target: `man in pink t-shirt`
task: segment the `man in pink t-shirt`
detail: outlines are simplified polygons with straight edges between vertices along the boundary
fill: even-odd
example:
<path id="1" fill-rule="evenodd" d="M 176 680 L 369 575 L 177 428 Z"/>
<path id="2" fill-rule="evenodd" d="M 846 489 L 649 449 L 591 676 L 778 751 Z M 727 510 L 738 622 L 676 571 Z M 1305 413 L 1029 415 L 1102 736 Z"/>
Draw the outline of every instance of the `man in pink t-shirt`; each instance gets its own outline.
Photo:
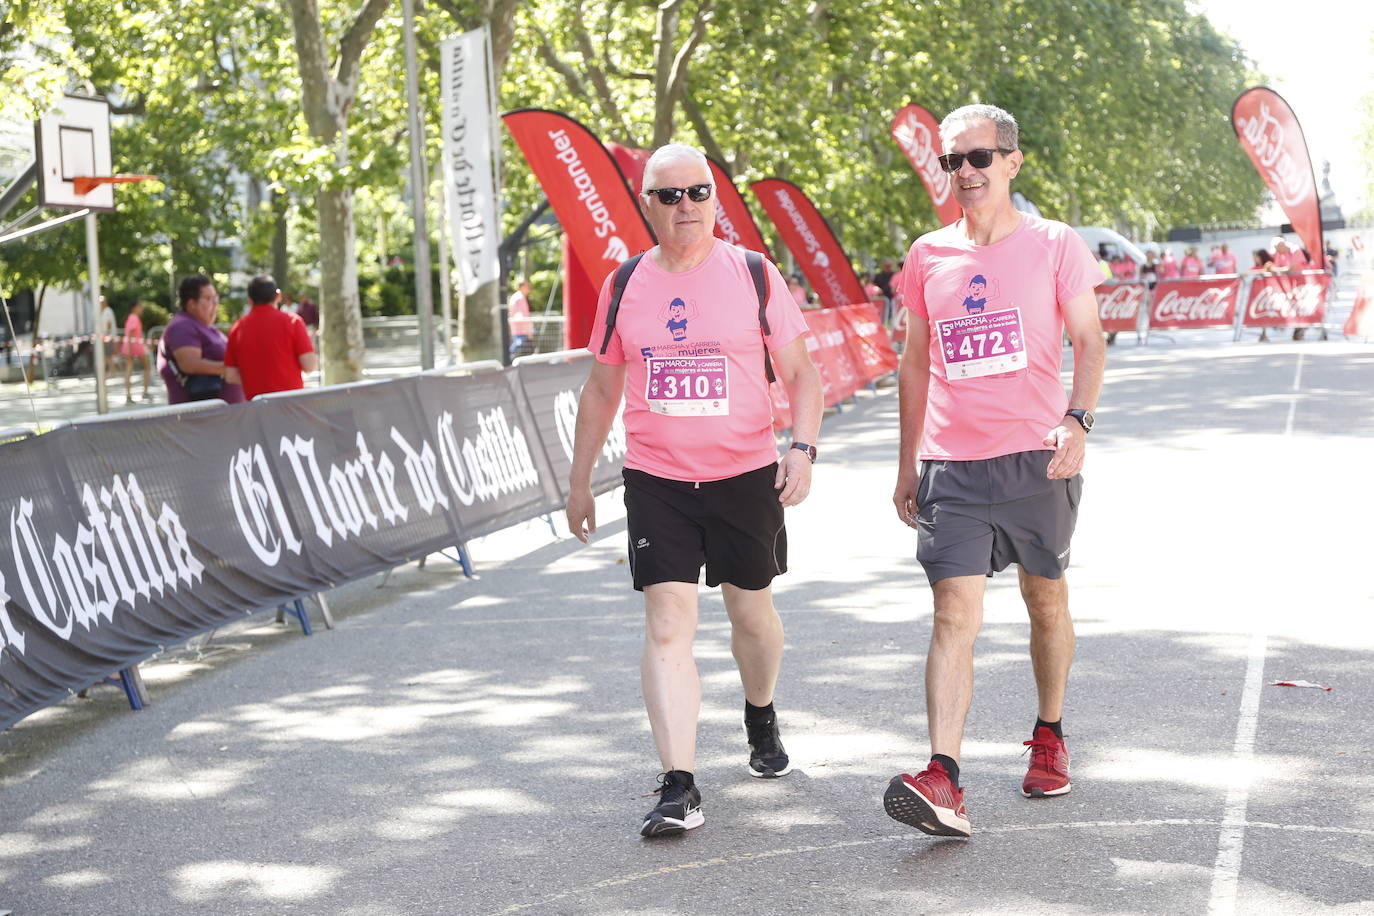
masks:
<path id="1" fill-rule="evenodd" d="M 1169 280 L 1178 279 L 1180 275 L 1180 270 L 1178 262 L 1170 249 L 1165 248 L 1159 264 L 1159 280 Z"/>
<path id="2" fill-rule="evenodd" d="M 1235 254 L 1229 250 L 1229 244 L 1223 243 L 1220 247 L 1214 266 L 1216 274 L 1233 274 L 1237 272 L 1237 262 Z"/>
<path id="3" fill-rule="evenodd" d="M 1180 276 L 1183 278 L 1195 278 L 1201 276 L 1203 269 L 1202 262 L 1198 256 L 1196 247 L 1188 247 L 1180 266 Z"/>
<path id="4" fill-rule="evenodd" d="M 902 286 L 909 331 L 899 376 L 900 462 L 893 501 L 900 520 L 918 531 L 917 552 L 934 596 L 933 631 L 925 675 L 932 760 L 920 774 L 892 778 L 884 799 L 888 815 L 932 835 L 967 836 L 972 832 L 959 783 L 959 754 L 972 691 L 974 642 L 982 620 L 985 578 L 1015 562 L 1030 621 L 1031 651 L 1038 692 L 1038 717 L 1032 730 L 1030 767 L 1020 789 L 1028 797 L 1060 796 L 1071 789 L 1061 718 L 1074 641 L 1065 574 L 1081 491 L 1085 444 L 1102 382 L 1105 352 L 1094 289 L 1102 277 L 1091 251 L 1070 226 L 1016 211 L 1010 200 L 1010 183 L 1023 164 L 1015 118 L 998 107 L 972 104 L 949 114 L 941 125 L 942 164 L 964 218 L 915 240 L 908 254 Z M 1066 396 L 1060 377 L 1065 330 L 1074 352 L 1073 392 Z M 997 290 L 986 302 L 969 290 Z"/>
<path id="5" fill-rule="evenodd" d="M 783 627 L 772 602 L 771 580 L 787 568 L 783 510 L 807 497 L 823 405 L 821 380 L 807 353 L 804 318 L 776 267 L 763 259 L 767 288 L 765 322 L 760 321 L 758 296 L 743 250 L 714 237 L 714 185 L 707 159 L 691 146 L 671 145 L 658 149 L 646 162 L 640 203 L 659 244 L 639 258 L 626 284 L 613 324 L 608 327 L 615 272 L 602 285 L 589 349 L 597 355 L 579 402 L 566 512 L 571 532 L 585 542 L 596 529 L 591 473 L 622 399 L 628 447 L 624 471 L 629 557 L 634 587 L 645 595 L 646 635 L 641 671 L 645 705 L 662 767 L 658 804 L 646 816 L 639 832 L 647 838 L 681 833 L 704 822 L 693 770 L 700 691 L 692 647 L 697 618 L 698 579 L 704 564 L 707 586 L 721 585 L 744 694 L 750 775 L 772 779 L 791 771 L 772 704 L 783 644 Z M 790 399 L 794 440 L 779 463 L 773 431 L 765 352 Z"/>

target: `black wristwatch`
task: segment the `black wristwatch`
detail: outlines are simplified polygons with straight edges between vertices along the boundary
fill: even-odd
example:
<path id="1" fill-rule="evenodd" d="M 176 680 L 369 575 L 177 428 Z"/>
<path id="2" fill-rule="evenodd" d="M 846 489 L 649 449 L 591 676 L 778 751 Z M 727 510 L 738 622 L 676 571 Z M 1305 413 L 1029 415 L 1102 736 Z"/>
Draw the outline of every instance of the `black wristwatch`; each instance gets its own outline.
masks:
<path id="1" fill-rule="evenodd" d="M 815 446 L 797 442 L 793 442 L 789 448 L 799 450 L 806 454 L 810 461 L 814 464 L 817 459 L 817 450 Z"/>
<path id="2" fill-rule="evenodd" d="M 1074 418 L 1082 427 L 1086 433 L 1092 430 L 1095 422 L 1093 413 L 1085 409 L 1071 409 L 1066 412 L 1065 416 Z"/>

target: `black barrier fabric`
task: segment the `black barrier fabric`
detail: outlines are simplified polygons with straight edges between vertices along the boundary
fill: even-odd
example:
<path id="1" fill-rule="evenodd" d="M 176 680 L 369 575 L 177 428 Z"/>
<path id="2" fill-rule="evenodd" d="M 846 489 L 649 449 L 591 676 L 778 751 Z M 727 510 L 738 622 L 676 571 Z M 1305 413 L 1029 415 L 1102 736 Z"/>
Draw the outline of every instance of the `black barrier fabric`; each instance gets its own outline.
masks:
<path id="1" fill-rule="evenodd" d="M 528 364 L 520 367 L 519 378 L 526 401 L 536 423 L 539 436 L 545 444 L 545 452 L 550 463 L 560 502 L 566 502 L 568 477 L 571 466 L 578 400 L 591 368 L 592 358 L 588 356 L 577 360 L 548 364 Z M 626 435 L 621 416 L 619 412 L 593 469 L 593 491 L 598 494 L 609 491 L 622 483 L 621 472 L 626 451 Z"/>
<path id="2" fill-rule="evenodd" d="M 423 376 L 367 385 L 313 390 L 294 396 L 188 413 L 65 427 L 45 435 L 0 445 L 0 505 L 9 525 L 0 524 L 0 729 L 158 650 L 256 609 L 331 587 L 562 507 L 577 392 L 585 378 L 585 361 L 455 377 Z M 596 467 L 599 491 L 618 481 L 624 433 Z"/>

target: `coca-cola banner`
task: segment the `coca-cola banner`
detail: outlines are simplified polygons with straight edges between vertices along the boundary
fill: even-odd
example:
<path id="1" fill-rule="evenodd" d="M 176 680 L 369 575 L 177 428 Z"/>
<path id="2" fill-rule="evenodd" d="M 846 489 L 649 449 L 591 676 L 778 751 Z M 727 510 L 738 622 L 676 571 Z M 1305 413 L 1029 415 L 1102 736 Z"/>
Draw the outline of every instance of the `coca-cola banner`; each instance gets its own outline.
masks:
<path id="1" fill-rule="evenodd" d="M 1102 329 L 1109 332 L 1134 331 L 1138 326 L 1140 312 L 1148 291 L 1147 284 L 1143 282 L 1127 282 L 1125 283 L 1104 283 L 1095 289 Z"/>
<path id="2" fill-rule="evenodd" d="M 715 235 L 732 244 L 762 253 L 771 260 L 772 256 L 760 231 L 743 197 L 724 168 L 712 158 L 707 157 L 716 187 L 716 212 Z"/>
<path id="3" fill-rule="evenodd" d="M 1325 272 L 1311 271 L 1290 277 L 1285 275 L 1257 277 L 1252 281 L 1243 319 L 1244 327 L 1298 327 L 1319 325 L 1323 322 L 1331 276 Z"/>
<path id="4" fill-rule="evenodd" d="M 503 120 L 521 150 L 544 191 L 581 264 L 596 287 L 626 258 L 654 246 L 653 238 L 623 175 L 611 154 L 586 127 L 560 113 L 539 109 L 522 109 L 502 115 Z"/>
<path id="5" fill-rule="evenodd" d="M 751 187 L 823 305 L 828 308 L 866 301 L 866 297 L 847 257 L 824 218 L 801 189 L 786 180 L 772 178 L 753 182 Z"/>
<path id="6" fill-rule="evenodd" d="M 1236 135 L 1270 190 L 1278 201 L 1316 266 L 1324 266 L 1323 242 L 1319 199 L 1307 144 L 1296 116 L 1283 98 L 1267 87 L 1256 87 L 1243 92 L 1233 104 L 1232 121 Z"/>
<path id="7" fill-rule="evenodd" d="M 890 129 L 892 137 L 905 154 L 922 181 L 934 205 L 941 224 L 946 225 L 959 219 L 962 211 L 952 194 L 952 187 L 948 174 L 941 169 L 938 160 L 941 150 L 938 122 L 928 110 L 916 104 L 909 104 L 897 112 L 892 121 Z"/>
<path id="8" fill-rule="evenodd" d="M 1157 282 L 1151 308 L 1149 326 L 1151 330 L 1178 329 L 1229 328 L 1234 325 L 1241 282 L 1239 277 L 1229 279 L 1209 280 L 1170 280 Z"/>
<path id="9" fill-rule="evenodd" d="M 138 417 L 71 427 L 1 445 L 0 509 L 11 521 L 0 527 L 0 729 L 167 646 L 258 609 L 352 580 L 562 507 L 570 424 L 584 368 L 530 363 L 515 369 L 455 377 L 429 375 L 356 386 L 314 389 L 289 397 L 168 416 Z M 624 449 L 622 431 L 604 451 L 595 476 L 598 492 L 614 484 Z"/>

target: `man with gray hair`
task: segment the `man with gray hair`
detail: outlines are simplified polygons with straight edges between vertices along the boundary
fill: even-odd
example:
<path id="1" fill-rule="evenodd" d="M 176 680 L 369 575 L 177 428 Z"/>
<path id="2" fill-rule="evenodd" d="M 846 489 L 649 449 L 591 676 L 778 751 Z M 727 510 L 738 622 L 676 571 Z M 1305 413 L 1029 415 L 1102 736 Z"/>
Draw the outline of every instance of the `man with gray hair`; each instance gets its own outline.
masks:
<path id="1" fill-rule="evenodd" d="M 942 164 L 964 213 L 961 220 L 918 238 L 909 249 L 899 291 L 908 314 L 908 340 L 899 373 L 900 461 L 893 501 L 900 521 L 917 530 L 917 555 L 933 591 L 934 616 L 924 681 L 932 758 L 919 774 L 894 776 L 883 799 L 888 815 L 932 835 L 968 837 L 972 831 L 959 782 L 960 747 L 972 693 L 974 641 L 982 621 L 986 578 L 1016 562 L 1022 596 L 1030 619 L 1030 648 L 1038 695 L 1038 717 L 1032 730 L 1030 768 L 1020 787 L 1027 798 L 1069 793 L 1069 758 L 1062 731 L 1062 710 L 1075 643 L 1065 575 L 1081 492 L 1085 443 L 1101 386 L 1105 354 L 1094 290 L 1101 276 L 1088 245 L 1067 225 L 1015 210 L 1009 184 L 1023 166 L 1016 121 L 1009 113 L 989 105 L 971 105 L 953 111 L 941 124 Z M 1073 391 L 1066 397 L 1060 378 L 1063 335 L 1066 329 L 1074 354 Z"/>
<path id="2" fill-rule="evenodd" d="M 783 508 L 799 504 L 809 492 L 822 409 L 822 385 L 806 349 L 804 320 L 777 268 L 765 259 L 714 237 L 713 179 L 705 156 L 688 146 L 672 145 L 657 149 L 646 165 L 640 203 L 659 245 L 625 263 L 603 283 L 589 347 L 596 357 L 580 397 L 566 511 L 570 531 L 584 543 L 597 528 L 590 473 L 623 398 L 628 447 L 624 472 L 629 561 L 635 590 L 643 591 L 647 634 L 641 660 L 641 684 L 661 767 L 658 804 L 645 816 L 639 831 L 644 838 L 678 834 L 702 824 L 701 794 L 695 782 L 695 746 L 701 693 L 692 647 L 698 613 L 698 579 L 704 564 L 707 587 L 720 585 L 732 630 L 731 648 L 743 683 L 750 776 L 775 779 L 791 771 L 772 705 L 783 645 L 783 626 L 772 602 L 771 581 L 787 569 Z M 769 381 L 775 373 L 791 400 L 793 441 L 779 462 L 773 431 Z"/>

